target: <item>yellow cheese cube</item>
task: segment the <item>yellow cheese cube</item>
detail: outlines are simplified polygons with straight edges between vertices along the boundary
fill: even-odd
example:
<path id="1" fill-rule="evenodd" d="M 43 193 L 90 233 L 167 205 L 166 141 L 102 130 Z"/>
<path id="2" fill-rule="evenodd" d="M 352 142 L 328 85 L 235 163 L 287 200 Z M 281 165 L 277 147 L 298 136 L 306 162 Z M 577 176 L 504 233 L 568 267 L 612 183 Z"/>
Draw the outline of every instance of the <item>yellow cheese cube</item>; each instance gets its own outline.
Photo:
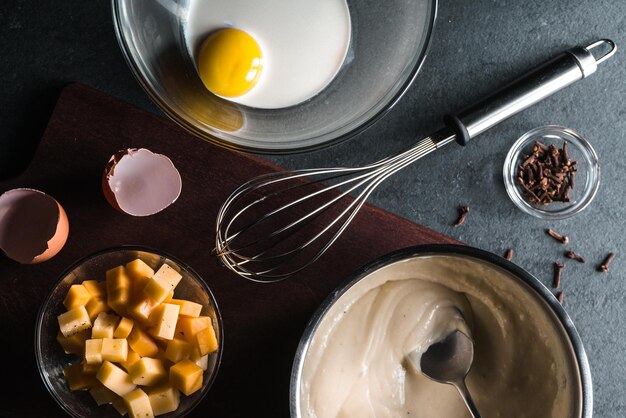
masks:
<path id="1" fill-rule="evenodd" d="M 158 347 L 155 342 L 151 339 L 149 335 L 139 328 L 140 327 L 135 326 L 132 330 L 127 339 L 129 345 L 132 350 L 136 352 L 139 356 L 144 357 L 152 357 L 158 353 Z"/>
<path id="2" fill-rule="evenodd" d="M 180 309 L 179 305 L 164 303 L 162 303 L 153 310 L 150 316 L 150 322 L 155 325 L 150 329 L 150 333 L 156 337 L 168 340 L 171 340 L 174 336 L 175 331 Z"/>
<path id="3" fill-rule="evenodd" d="M 148 298 L 157 304 L 163 302 L 175 288 L 180 281 L 182 277 L 179 273 L 167 264 L 163 264 L 146 285 L 143 291 Z"/>
<path id="4" fill-rule="evenodd" d="M 131 366 L 138 361 L 141 357 L 134 351 L 129 347 L 128 351 L 127 360 L 123 362 L 121 362 L 118 364 L 128 372 Z"/>
<path id="5" fill-rule="evenodd" d="M 58 316 L 58 321 L 61 332 L 63 336 L 68 337 L 79 332 L 92 328 L 92 324 L 86 309 L 84 306 L 78 306 Z"/>
<path id="6" fill-rule="evenodd" d="M 102 347 L 101 352 L 103 361 L 118 362 L 124 362 L 127 360 L 128 352 L 128 343 L 126 339 L 122 339 L 104 338 L 102 341 Z"/>
<path id="7" fill-rule="evenodd" d="M 102 345 L 103 339 L 89 339 L 84 342 L 85 344 L 84 359 L 87 364 L 99 364 L 103 362 L 102 353 Z"/>
<path id="8" fill-rule="evenodd" d="M 141 299 L 136 302 L 130 307 L 129 312 L 130 315 L 139 322 L 145 325 L 149 325 L 150 323 L 149 318 L 151 313 L 158 305 L 148 299 Z"/>
<path id="9" fill-rule="evenodd" d="M 88 302 L 85 307 L 88 313 L 90 320 L 94 321 L 101 312 L 107 312 L 109 309 L 106 299 L 98 297 L 93 297 Z"/>
<path id="10" fill-rule="evenodd" d="M 89 392 L 93 399 L 96 401 L 97 405 L 111 404 L 118 396 L 100 383 L 91 388 Z"/>
<path id="11" fill-rule="evenodd" d="M 125 268 L 128 275 L 134 280 L 139 279 L 145 277 L 152 278 L 154 274 L 154 270 L 149 266 L 145 262 L 138 258 L 126 264 Z"/>
<path id="12" fill-rule="evenodd" d="M 203 379 L 203 369 L 190 360 L 182 360 L 171 367 L 170 370 L 169 380 L 170 384 L 188 396 L 201 388 Z"/>
<path id="13" fill-rule="evenodd" d="M 86 330 L 76 333 L 68 337 L 63 336 L 63 334 L 59 331 L 57 335 L 57 340 L 63 349 L 66 354 L 74 354 L 81 355 L 84 353 L 85 345 L 85 341 L 90 338 L 91 332 L 90 328 Z"/>
<path id="14" fill-rule="evenodd" d="M 102 364 L 89 364 L 83 359 L 84 360 L 80 362 L 83 374 L 88 375 L 95 375 L 99 369 L 101 365 Z"/>
<path id="15" fill-rule="evenodd" d="M 131 318 L 124 317 L 120 321 L 114 332 L 113 337 L 118 338 L 127 338 L 133 328 L 134 322 Z"/>
<path id="16" fill-rule="evenodd" d="M 90 292 L 81 284 L 75 284 L 70 287 L 63 303 L 67 310 L 70 310 L 76 307 L 86 305 L 89 300 L 91 296 Z"/>
<path id="17" fill-rule="evenodd" d="M 131 366 L 129 371 L 129 375 L 131 379 L 136 385 L 151 386 L 163 379 L 168 375 L 166 370 L 161 360 L 147 357 L 144 357 Z"/>
<path id="18" fill-rule="evenodd" d="M 151 277 L 139 277 L 141 278 L 133 279 L 132 284 L 132 297 L 134 301 L 138 301 L 142 300 L 146 298 L 146 296 L 143 292 L 143 290 L 148 283 L 151 279 Z"/>
<path id="19" fill-rule="evenodd" d="M 180 310 L 179 315 L 189 317 L 198 317 L 202 310 L 202 305 L 188 300 L 174 299 L 167 303 L 176 304 L 180 306 Z"/>
<path id="20" fill-rule="evenodd" d="M 128 409 L 129 415 L 130 418 L 153 418 L 154 416 L 148 395 L 141 389 L 137 389 L 123 396 L 125 402 Z"/>
<path id="21" fill-rule="evenodd" d="M 95 379 L 94 375 L 90 374 L 86 374 L 83 372 L 81 363 L 75 363 L 70 365 L 63 370 L 63 373 L 67 380 L 70 390 L 74 391 L 81 390 L 85 390 L 90 388 L 97 384 L 97 380 Z"/>
<path id="22" fill-rule="evenodd" d="M 175 338 L 169 341 L 165 353 L 165 357 L 172 362 L 177 363 L 181 361 L 190 357 L 193 348 L 192 344 L 182 339 Z"/>
<path id="23" fill-rule="evenodd" d="M 123 266 L 119 266 L 106 272 L 107 300 L 108 305 L 116 312 L 121 315 L 124 315 L 130 302 L 130 293 L 131 289 L 130 284 L 130 279 Z"/>
<path id="24" fill-rule="evenodd" d="M 89 292 L 92 298 L 95 297 L 102 298 L 106 298 L 106 281 L 86 280 L 81 283 Z"/>
<path id="25" fill-rule="evenodd" d="M 207 316 L 201 316 L 194 318 L 184 317 L 180 317 L 177 324 L 176 330 L 176 334 L 178 334 L 186 340 L 191 343 L 195 343 L 195 336 L 199 331 L 208 327 L 208 326 L 212 326 L 211 318 Z"/>
<path id="26" fill-rule="evenodd" d="M 211 324 L 209 326 L 197 332 L 195 336 L 195 343 L 200 355 L 204 355 L 212 353 L 216 351 L 218 347 L 218 344 L 215 332 Z"/>
<path id="27" fill-rule="evenodd" d="M 112 314 L 108 314 L 105 312 L 101 312 L 97 317 L 93 324 L 92 331 L 92 338 L 112 338 L 116 327 L 120 319 L 118 316 Z"/>
<path id="28" fill-rule="evenodd" d="M 153 412 L 156 416 L 175 411 L 178 407 L 180 402 L 180 395 L 177 389 L 176 389 L 169 384 L 164 384 L 157 387 L 148 389 L 147 393 L 152 407 Z"/>
<path id="29" fill-rule="evenodd" d="M 104 361 L 97 373 L 96 378 L 106 387 L 118 395 L 122 396 L 132 391 L 136 388 L 136 385 L 132 383 L 128 374 L 123 370 L 109 361 Z"/>

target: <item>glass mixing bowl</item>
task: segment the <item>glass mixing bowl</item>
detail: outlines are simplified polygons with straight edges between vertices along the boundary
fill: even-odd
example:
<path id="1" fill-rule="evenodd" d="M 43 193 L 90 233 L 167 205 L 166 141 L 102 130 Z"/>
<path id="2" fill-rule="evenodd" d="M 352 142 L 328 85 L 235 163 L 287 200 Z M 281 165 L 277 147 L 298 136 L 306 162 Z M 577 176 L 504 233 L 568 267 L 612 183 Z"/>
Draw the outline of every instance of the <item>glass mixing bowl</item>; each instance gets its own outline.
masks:
<path id="1" fill-rule="evenodd" d="M 66 354 L 55 338 L 59 328 L 57 316 L 65 311 L 63 301 L 71 285 L 78 284 L 87 279 L 103 280 L 106 270 L 125 264 L 139 257 L 155 270 L 165 262 L 181 273 L 182 278 L 175 291 L 177 298 L 190 300 L 203 306 L 201 314 L 211 317 L 218 341 L 218 351 L 209 355 L 207 370 L 204 372 L 202 388 L 189 396 L 181 395 L 179 409 L 160 416 L 166 418 L 179 418 L 189 413 L 207 394 L 217 374 L 221 358 L 223 343 L 223 332 L 222 321 L 216 301 L 207 285 L 196 272 L 180 261 L 159 251 L 141 247 L 124 246 L 104 250 L 81 259 L 67 269 L 59 278 L 41 308 L 38 315 L 35 334 L 35 348 L 37 363 L 43 382 L 50 393 L 65 412 L 72 417 L 112 418 L 121 416 L 111 405 L 98 406 L 88 391 L 70 391 L 63 374 L 63 369 L 72 363 L 80 360 L 78 356 Z"/>
<path id="2" fill-rule="evenodd" d="M 435 20 L 437 0 L 390 0 L 383 2 L 371 0 L 348 0 L 351 19 L 351 42 L 344 64 L 332 82 L 316 96 L 298 105 L 279 109 L 258 109 L 235 104 L 220 98 L 207 91 L 197 73 L 193 59 L 188 51 L 185 32 L 190 0 L 112 0 L 114 24 L 120 47 L 134 75 L 152 100 L 173 120 L 198 137 L 222 146 L 257 153 L 290 153 L 318 148 L 352 137 L 380 119 L 400 98 L 410 85 L 425 58 Z"/>

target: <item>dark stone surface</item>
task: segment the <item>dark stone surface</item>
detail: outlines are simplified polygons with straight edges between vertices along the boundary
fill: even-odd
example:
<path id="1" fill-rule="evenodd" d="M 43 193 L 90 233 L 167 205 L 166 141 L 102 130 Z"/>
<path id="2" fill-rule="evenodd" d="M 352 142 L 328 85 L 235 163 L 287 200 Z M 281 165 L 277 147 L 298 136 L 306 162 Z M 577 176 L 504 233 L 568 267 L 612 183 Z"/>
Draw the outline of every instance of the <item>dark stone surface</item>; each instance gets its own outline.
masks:
<path id="1" fill-rule="evenodd" d="M 370 202 L 480 248 L 503 254 L 507 247 L 515 248 L 514 261 L 550 285 L 553 261 L 562 259 L 565 248 L 545 235 L 543 229 L 551 227 L 571 237 L 569 248 L 587 257 L 586 265 L 567 261 L 563 282 L 565 305 L 581 335 L 590 360 L 594 382 L 595 414 L 602 417 L 623 417 L 626 413 L 626 333 L 624 237 L 626 230 L 624 198 L 626 194 L 626 104 L 626 68 L 623 50 L 599 68 L 597 73 L 485 133 L 465 149 L 449 146 L 406 169 L 382 185 Z M 269 159 L 290 168 L 326 165 L 360 165 L 396 152 L 437 128 L 443 114 L 471 103 L 532 66 L 574 45 L 585 45 L 607 36 L 621 46 L 626 45 L 626 2 L 616 1 L 520 1 L 459 0 L 441 3 L 434 38 L 425 66 L 406 95 L 385 118 L 354 140 L 327 150 L 301 155 Z M 14 175 L 27 166 L 61 86 L 73 81 L 85 83 L 147 109 L 157 111 L 131 75 L 119 51 L 113 32 L 109 2 L 68 0 L 55 2 L 5 0 L 0 11 L 0 83 L 3 93 L 0 97 L 0 178 Z M 501 172 L 504 158 L 512 142 L 528 129 L 545 124 L 558 124 L 577 130 L 593 144 L 600 158 L 602 177 L 600 191 L 589 208 L 571 219 L 554 222 L 541 221 L 522 213 L 510 202 L 503 188 Z M 472 209 L 465 226 L 451 228 L 459 205 L 470 205 Z M 618 253 L 608 274 L 597 273 L 595 268 L 611 249 Z"/>

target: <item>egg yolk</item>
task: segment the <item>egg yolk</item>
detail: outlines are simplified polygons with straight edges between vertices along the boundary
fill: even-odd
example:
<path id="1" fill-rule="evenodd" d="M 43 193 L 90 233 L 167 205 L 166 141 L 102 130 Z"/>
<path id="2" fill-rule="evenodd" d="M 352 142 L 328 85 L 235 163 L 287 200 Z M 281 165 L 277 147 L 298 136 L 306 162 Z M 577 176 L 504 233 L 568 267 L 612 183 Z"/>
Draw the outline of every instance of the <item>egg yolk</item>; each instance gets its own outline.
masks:
<path id="1" fill-rule="evenodd" d="M 243 95 L 252 89 L 258 81 L 263 67 L 262 53 L 259 45 L 252 36 L 245 32 L 237 29 L 227 28 L 212 33 L 204 42 L 201 47 L 198 58 L 198 70 L 201 78 L 208 90 L 217 95 L 224 97 L 235 97 Z"/>

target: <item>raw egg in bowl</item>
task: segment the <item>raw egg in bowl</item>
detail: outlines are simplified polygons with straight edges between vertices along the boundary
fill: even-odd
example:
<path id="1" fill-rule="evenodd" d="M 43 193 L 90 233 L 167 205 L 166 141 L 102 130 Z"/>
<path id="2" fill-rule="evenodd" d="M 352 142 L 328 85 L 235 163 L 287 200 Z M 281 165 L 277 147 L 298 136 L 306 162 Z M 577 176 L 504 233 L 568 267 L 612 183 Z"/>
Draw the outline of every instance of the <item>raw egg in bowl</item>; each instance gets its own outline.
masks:
<path id="1" fill-rule="evenodd" d="M 289 153 L 319 148 L 352 137 L 382 117 L 402 96 L 417 73 L 425 57 L 433 29 L 437 0 L 391 0 L 387 2 L 340 0 L 270 0 L 263 2 L 233 0 L 112 0 L 115 27 L 121 49 L 132 71 L 146 92 L 168 116 L 198 137 L 225 147 L 260 153 Z"/>

